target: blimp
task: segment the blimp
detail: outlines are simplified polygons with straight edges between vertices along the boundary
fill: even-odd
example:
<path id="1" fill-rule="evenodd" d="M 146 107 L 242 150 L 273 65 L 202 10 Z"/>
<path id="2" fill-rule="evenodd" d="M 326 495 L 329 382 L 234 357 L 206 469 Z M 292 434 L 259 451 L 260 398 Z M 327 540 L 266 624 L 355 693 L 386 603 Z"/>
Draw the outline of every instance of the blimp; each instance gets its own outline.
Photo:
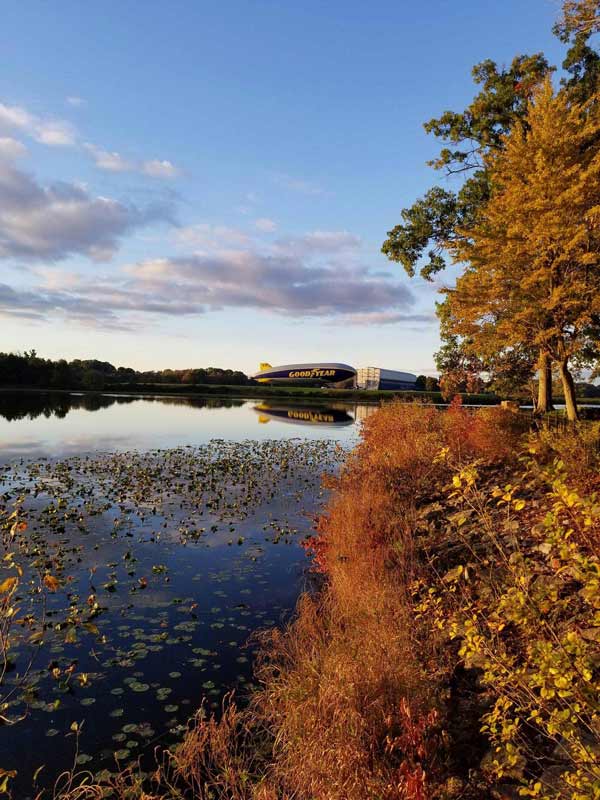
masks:
<path id="1" fill-rule="evenodd" d="M 356 374 L 356 369 L 348 364 L 324 362 L 326 363 L 313 363 L 291 364 L 276 366 L 266 363 L 261 363 L 259 371 L 251 377 L 261 383 L 284 381 L 302 382 L 307 381 L 319 381 L 329 384 L 338 384 L 348 381 L 354 381 Z"/>
<path id="2" fill-rule="evenodd" d="M 258 372 L 251 376 L 255 380 L 262 383 L 281 382 L 310 382 L 339 387 L 349 387 L 361 390 L 416 390 L 417 376 L 408 372 L 386 369 L 379 367 L 363 367 L 356 369 L 348 364 L 327 362 L 325 363 L 308 363 L 273 366 L 268 363 L 262 363 Z"/>

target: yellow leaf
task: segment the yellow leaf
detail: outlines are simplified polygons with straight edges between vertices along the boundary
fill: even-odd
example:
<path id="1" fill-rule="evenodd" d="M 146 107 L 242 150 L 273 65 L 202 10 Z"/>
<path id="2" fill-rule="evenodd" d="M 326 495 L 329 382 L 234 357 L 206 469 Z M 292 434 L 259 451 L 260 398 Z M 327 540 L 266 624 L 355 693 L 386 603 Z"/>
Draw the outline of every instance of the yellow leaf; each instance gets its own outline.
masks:
<path id="1" fill-rule="evenodd" d="M 0 594 L 4 594 L 10 592 L 16 585 L 18 581 L 16 577 L 9 577 L 3 581 L 0 585 Z"/>
<path id="2" fill-rule="evenodd" d="M 44 576 L 43 581 L 44 585 L 52 592 L 56 591 L 60 586 L 59 582 L 57 578 L 49 574 Z"/>

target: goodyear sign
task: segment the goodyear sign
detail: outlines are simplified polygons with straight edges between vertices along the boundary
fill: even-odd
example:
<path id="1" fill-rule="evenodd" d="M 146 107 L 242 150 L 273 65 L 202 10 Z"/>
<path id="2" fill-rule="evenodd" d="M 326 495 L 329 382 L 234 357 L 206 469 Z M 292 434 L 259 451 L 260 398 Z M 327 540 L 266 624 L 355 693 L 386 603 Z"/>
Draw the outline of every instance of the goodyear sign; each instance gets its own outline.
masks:
<path id="1" fill-rule="evenodd" d="M 293 364 L 278 366 L 263 363 L 259 373 L 253 376 L 257 381 L 264 382 L 287 380 L 292 381 L 323 381 L 329 383 L 336 383 L 351 379 L 355 376 L 356 370 L 347 364 L 325 363 Z"/>
<path id="2" fill-rule="evenodd" d="M 319 379 L 336 377 L 335 376 L 336 369 L 311 368 L 313 369 L 297 370 L 293 370 L 288 373 L 288 377 L 291 379 L 297 378 L 308 379 Z"/>

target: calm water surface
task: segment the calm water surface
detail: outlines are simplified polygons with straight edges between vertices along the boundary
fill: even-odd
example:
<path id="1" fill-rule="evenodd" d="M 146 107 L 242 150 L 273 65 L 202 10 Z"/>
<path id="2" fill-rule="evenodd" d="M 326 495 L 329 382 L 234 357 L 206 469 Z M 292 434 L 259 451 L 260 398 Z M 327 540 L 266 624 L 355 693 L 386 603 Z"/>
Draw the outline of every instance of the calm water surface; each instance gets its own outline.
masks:
<path id="1" fill-rule="evenodd" d="M 232 441 L 298 438 L 327 439 L 348 443 L 356 438 L 356 423 L 373 411 L 374 406 L 340 403 L 331 404 L 314 402 L 304 404 L 295 402 L 205 398 L 148 397 L 144 398 L 109 395 L 9 392 L 0 392 L 0 460 L 4 461 L 15 456 L 61 456 L 95 450 L 114 450 L 164 448 L 182 445 L 198 445 L 219 437 Z"/>
<path id="2" fill-rule="evenodd" d="M 309 580 L 307 555 L 301 544 L 311 533 L 324 497 L 320 476 L 337 469 L 344 451 L 356 441 L 358 424 L 372 409 L 350 404 L 306 404 L 197 398 L 126 398 L 117 396 L 38 393 L 0 393 L 0 508 L 3 513 L 3 557 L 0 579 L 19 577 L 11 602 L 17 607 L 0 695 L 6 724 L 0 728 L 0 768 L 18 771 L 12 783 L 15 798 L 33 797 L 32 776 L 39 767 L 38 787 L 49 787 L 76 759 L 76 768 L 96 775 L 139 760 L 148 769 L 155 747 L 172 745 L 182 734 L 189 716 L 201 705 L 218 710 L 224 694 L 234 689 L 242 700 L 252 682 L 253 633 L 260 628 L 284 623 Z M 82 726 L 78 742 L 70 726 Z"/>

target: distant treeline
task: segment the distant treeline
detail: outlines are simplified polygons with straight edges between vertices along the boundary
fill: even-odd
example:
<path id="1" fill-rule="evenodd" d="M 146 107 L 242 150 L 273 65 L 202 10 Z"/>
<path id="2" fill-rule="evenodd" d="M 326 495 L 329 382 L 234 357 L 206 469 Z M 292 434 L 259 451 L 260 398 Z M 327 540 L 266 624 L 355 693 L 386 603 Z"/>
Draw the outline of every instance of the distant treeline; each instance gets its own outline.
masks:
<path id="1" fill-rule="evenodd" d="M 35 350 L 21 354 L 11 353 L 0 353 L 0 387 L 26 387 L 99 390 L 118 387 L 124 384 L 200 384 L 247 385 L 252 381 L 241 371 L 211 367 L 180 370 L 145 371 L 141 372 L 128 367 L 116 367 L 111 363 L 94 359 L 88 360 L 75 359 L 69 362 L 63 359 L 55 361 L 38 357 Z"/>
<path id="2" fill-rule="evenodd" d="M 177 370 L 139 371 L 129 367 L 116 367 L 109 362 L 94 359 L 69 361 L 62 359 L 55 361 L 38 357 L 36 350 L 22 353 L 0 353 L 0 388 L 75 389 L 98 391 L 109 390 L 137 392 L 169 391 L 169 386 L 176 393 L 184 393 L 187 386 L 251 386 L 262 394 L 292 394 L 320 385 L 304 382 L 301 387 L 291 382 L 282 382 L 270 387 L 256 382 L 241 371 L 212 367 Z M 437 377 L 418 375 L 415 386 L 416 393 L 428 393 L 433 401 L 438 401 L 439 383 Z M 582 398 L 600 398 L 600 386 L 587 382 L 576 382 L 576 394 Z M 562 396 L 562 388 L 559 382 L 553 384 L 553 396 L 559 400 Z M 484 384 L 482 397 L 492 397 L 495 403 L 498 397 Z M 356 398 L 356 391 L 348 388 L 346 396 Z M 523 392 L 515 391 L 514 395 L 526 398 Z M 459 391 L 466 394 L 466 386 L 460 386 Z M 336 390 L 336 395 L 341 396 L 340 390 Z M 409 396 L 411 392 L 399 392 Z M 365 392 L 365 397 L 373 393 Z"/>

